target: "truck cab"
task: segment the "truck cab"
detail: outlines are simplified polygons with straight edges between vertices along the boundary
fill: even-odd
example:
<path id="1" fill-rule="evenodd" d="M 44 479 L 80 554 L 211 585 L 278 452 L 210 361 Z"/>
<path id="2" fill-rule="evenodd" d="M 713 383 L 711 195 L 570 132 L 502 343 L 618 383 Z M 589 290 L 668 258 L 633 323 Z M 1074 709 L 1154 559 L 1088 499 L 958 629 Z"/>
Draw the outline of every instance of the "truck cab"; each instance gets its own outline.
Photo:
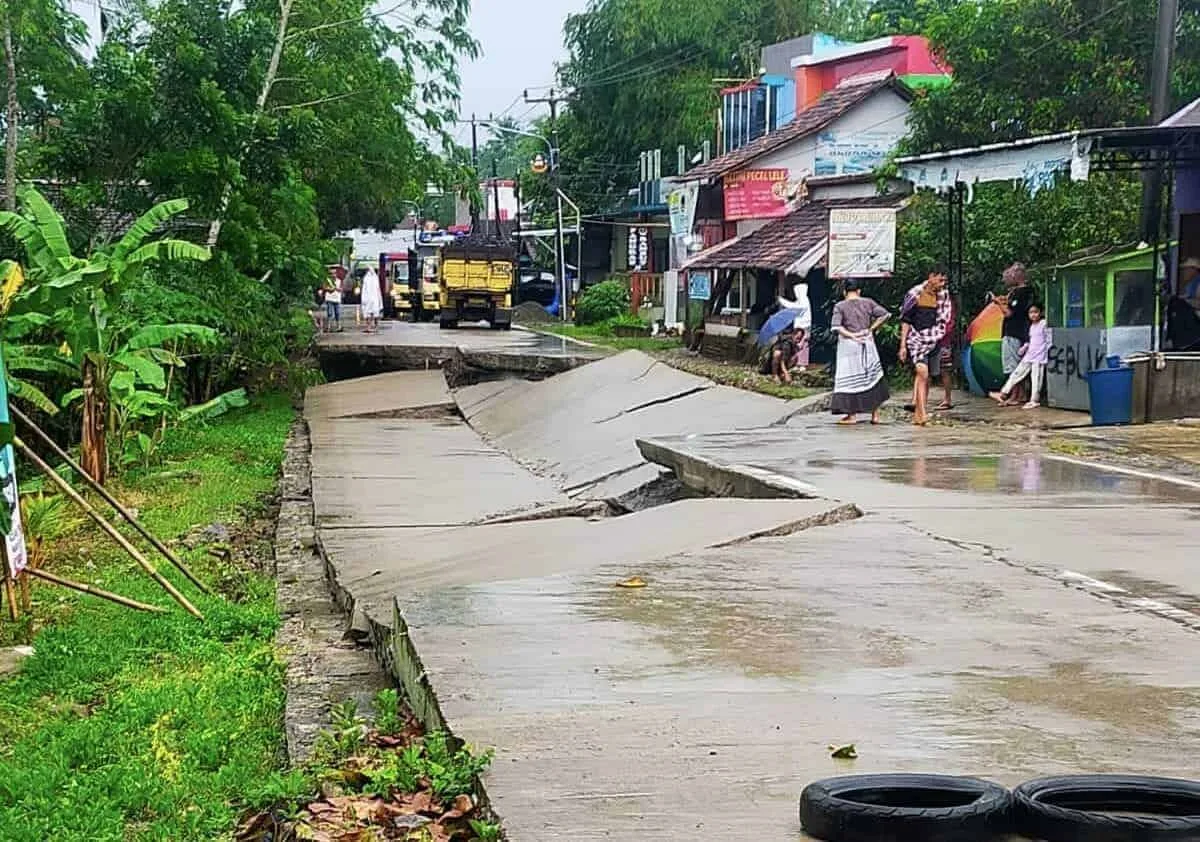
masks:
<path id="1" fill-rule="evenodd" d="M 456 328 L 460 321 L 488 321 L 492 329 L 509 330 L 512 324 L 512 298 L 517 257 L 514 247 L 500 240 L 478 236 L 464 238 L 443 246 L 439 270 L 441 301 L 439 324 L 442 329 Z"/>

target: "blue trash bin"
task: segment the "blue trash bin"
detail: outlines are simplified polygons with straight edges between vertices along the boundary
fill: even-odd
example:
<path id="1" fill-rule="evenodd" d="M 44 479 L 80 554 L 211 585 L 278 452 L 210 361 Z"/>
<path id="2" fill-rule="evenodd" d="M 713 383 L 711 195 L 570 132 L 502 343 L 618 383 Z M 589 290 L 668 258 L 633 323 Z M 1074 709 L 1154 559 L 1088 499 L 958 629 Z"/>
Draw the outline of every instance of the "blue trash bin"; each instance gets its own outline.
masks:
<path id="1" fill-rule="evenodd" d="M 1130 424 L 1132 420 L 1133 378 L 1134 372 L 1131 366 L 1121 366 L 1094 370 L 1088 373 L 1089 401 L 1092 424 L 1096 426 Z"/>

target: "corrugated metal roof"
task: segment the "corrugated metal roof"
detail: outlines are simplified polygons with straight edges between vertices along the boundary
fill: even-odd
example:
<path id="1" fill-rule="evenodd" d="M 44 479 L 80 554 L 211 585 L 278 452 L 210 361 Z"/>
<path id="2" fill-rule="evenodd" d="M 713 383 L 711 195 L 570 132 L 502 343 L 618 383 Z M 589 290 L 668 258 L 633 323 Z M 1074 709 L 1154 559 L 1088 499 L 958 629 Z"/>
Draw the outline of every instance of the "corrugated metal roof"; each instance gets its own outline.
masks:
<path id="1" fill-rule="evenodd" d="M 740 148 L 702 164 L 680 177 L 681 181 L 695 181 L 715 178 L 745 167 L 755 159 L 821 130 L 878 91 L 890 86 L 909 99 L 912 93 L 891 72 L 881 73 L 876 72 L 846 79 L 835 88 L 827 92 L 809 108 L 801 112 L 788 124 L 755 140 Z"/>
<path id="2" fill-rule="evenodd" d="M 870 197 L 819 200 L 805 203 L 788 215 L 773 221 L 754 232 L 714 247 L 692 259 L 687 265 L 688 269 L 763 269 L 786 272 L 828 236 L 829 209 L 841 207 L 900 207 L 908 198 L 896 194 Z"/>

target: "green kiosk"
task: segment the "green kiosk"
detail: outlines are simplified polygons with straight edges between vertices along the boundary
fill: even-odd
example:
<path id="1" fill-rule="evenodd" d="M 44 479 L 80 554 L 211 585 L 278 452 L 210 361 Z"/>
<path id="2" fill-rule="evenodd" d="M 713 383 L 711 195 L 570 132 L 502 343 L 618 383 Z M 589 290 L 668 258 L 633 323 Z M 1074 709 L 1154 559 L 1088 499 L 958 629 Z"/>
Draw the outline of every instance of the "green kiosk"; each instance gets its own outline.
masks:
<path id="1" fill-rule="evenodd" d="M 1111 355 L 1125 356 L 1153 350 L 1159 323 L 1156 289 L 1156 275 L 1160 283 L 1165 276 L 1165 249 L 1158 249 L 1158 273 L 1153 272 L 1154 247 L 1140 246 L 1090 252 L 1055 268 L 1055 275 L 1046 288 L 1047 322 L 1052 331 L 1052 345 L 1046 374 L 1049 405 L 1054 407 L 1085 411 L 1089 409 L 1087 372 L 1106 367 L 1105 358 Z"/>

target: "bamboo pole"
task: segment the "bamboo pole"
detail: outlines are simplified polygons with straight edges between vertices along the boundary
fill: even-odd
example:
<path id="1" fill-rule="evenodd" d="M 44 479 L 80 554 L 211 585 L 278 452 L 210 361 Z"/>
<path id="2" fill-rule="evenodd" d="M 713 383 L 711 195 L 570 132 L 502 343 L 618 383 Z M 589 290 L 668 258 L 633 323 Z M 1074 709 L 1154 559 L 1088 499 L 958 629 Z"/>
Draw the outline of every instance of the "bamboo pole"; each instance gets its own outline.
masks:
<path id="1" fill-rule="evenodd" d="M 41 471 L 90 517 L 165 590 L 186 610 L 196 618 L 203 619 L 203 615 L 195 607 L 173 584 L 159 573 L 154 565 L 68 483 L 35 453 L 18 437 L 14 437 L 14 445 L 23 456 L 28 459 Z"/>
<path id="2" fill-rule="evenodd" d="M 13 585 L 13 577 L 8 558 L 7 546 L 2 535 L 0 538 L 0 564 L 2 568 L 4 592 L 7 599 L 9 614 L 12 621 L 17 621 L 19 616 L 16 595 Z M 0 500 L 0 505 L 7 505 L 4 501 Z"/>
<path id="3" fill-rule="evenodd" d="M 86 594 L 111 601 L 129 608 L 154 613 L 166 613 L 164 608 L 139 602 L 89 585 L 68 580 L 43 570 L 32 568 L 27 568 L 25 573 L 55 584 Z"/>
<path id="4" fill-rule="evenodd" d="M 179 557 L 155 536 L 125 507 L 61 448 L 55 441 L 17 407 L 10 405 L 11 414 L 25 425 L 98 494 L 131 526 L 198 588 L 208 595 L 212 591 L 196 577 Z"/>

